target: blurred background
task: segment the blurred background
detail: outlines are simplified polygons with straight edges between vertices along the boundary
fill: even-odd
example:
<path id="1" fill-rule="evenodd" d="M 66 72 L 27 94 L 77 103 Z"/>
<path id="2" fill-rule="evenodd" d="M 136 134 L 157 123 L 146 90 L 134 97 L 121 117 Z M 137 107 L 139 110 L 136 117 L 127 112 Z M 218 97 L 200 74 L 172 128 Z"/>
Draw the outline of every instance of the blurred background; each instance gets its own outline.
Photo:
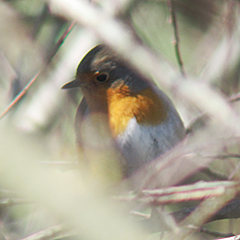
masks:
<path id="1" fill-rule="evenodd" d="M 2 114 L 10 103 L 32 78 L 39 74 L 36 80 L 29 88 L 26 93 L 9 111 L 1 120 L 1 157 L 7 161 L 10 157 L 18 159 L 28 159 L 41 162 L 42 166 L 49 168 L 63 179 L 70 173 L 76 169 L 77 156 L 74 129 L 74 120 L 76 109 L 81 98 L 81 92 L 77 90 L 63 91 L 61 86 L 74 78 L 76 69 L 83 56 L 95 45 L 102 42 L 96 33 L 86 23 L 76 24 L 70 29 L 72 22 L 57 12 L 51 5 L 51 1 L 33 0 L 8 0 L 0 2 L 0 110 Z M 228 0 L 175 0 L 173 7 L 176 17 L 179 42 L 179 48 L 186 77 L 205 83 L 226 100 L 239 92 L 240 46 L 240 1 Z M 96 0 L 84 2 L 121 22 L 135 36 L 135 41 L 149 49 L 166 62 L 181 76 L 181 71 L 176 56 L 174 31 L 168 1 L 164 0 Z M 19 199 L 17 194 L 11 189 L 15 183 L 11 183 L 9 189 L 7 184 L 1 184 L 2 188 L 2 206 L 0 206 L 0 239 L 21 239 L 60 222 L 59 219 L 52 216 L 45 207 L 30 203 L 28 197 Z M 163 83 L 163 88 L 174 102 L 184 122 L 186 127 L 202 112 L 200 108 L 189 103 L 174 93 L 174 89 L 166 89 Z M 225 220 L 209 224 L 209 228 L 218 231 L 240 233 L 238 220 Z M 231 173 L 238 163 L 238 159 L 231 159 L 230 166 L 225 163 L 218 165 L 221 171 Z M 59 40 L 68 29 L 68 33 L 60 47 Z M 51 237 L 45 239 L 76 239 L 73 237 Z M 237 113 L 239 104 L 236 100 L 232 106 Z M 12 165 L 16 172 L 22 171 L 17 166 Z M 214 239 L 206 234 L 203 239 Z M 3 173 L 1 179 L 5 182 Z M 162 82 L 157 82 L 160 87 Z M 211 99 L 207 99 L 210 105 Z M 55 5 L 61 4 L 56 1 Z"/>

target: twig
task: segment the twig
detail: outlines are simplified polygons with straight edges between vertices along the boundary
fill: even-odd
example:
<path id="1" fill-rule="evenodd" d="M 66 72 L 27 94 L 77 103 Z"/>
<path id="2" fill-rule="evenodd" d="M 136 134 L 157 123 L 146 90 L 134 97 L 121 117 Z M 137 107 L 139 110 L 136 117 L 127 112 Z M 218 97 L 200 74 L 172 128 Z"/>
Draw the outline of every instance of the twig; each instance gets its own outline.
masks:
<path id="1" fill-rule="evenodd" d="M 199 171 L 203 173 L 212 179 L 213 180 L 229 180 L 228 176 L 226 176 L 226 175 L 216 171 L 208 167 L 202 169 Z"/>
<path id="2" fill-rule="evenodd" d="M 240 240 L 240 235 L 235 235 L 237 236 L 226 237 L 228 238 L 214 239 L 217 240 Z"/>
<path id="3" fill-rule="evenodd" d="M 228 190 L 233 189 L 236 191 L 240 190 L 238 182 L 224 181 L 219 181 L 217 182 L 200 182 L 193 184 L 183 186 L 164 188 L 165 189 L 144 190 L 141 192 L 141 196 L 139 198 L 140 201 L 146 204 L 156 205 L 169 204 L 178 203 L 186 201 L 191 201 L 202 200 L 208 198 L 217 197 L 222 195 Z"/>
<path id="4" fill-rule="evenodd" d="M 226 219 L 236 219 L 240 217 L 240 199 L 234 199 L 234 200 L 230 202 L 210 217 L 205 223 L 209 223 L 215 221 Z M 169 214 L 174 220 L 177 224 L 178 224 L 192 214 L 198 207 L 187 207 L 180 210 L 173 212 L 169 213 Z M 187 228 L 193 229 L 191 230 L 207 233 L 215 236 L 216 237 L 228 237 L 233 235 L 230 233 L 225 234 L 227 233 L 214 232 L 201 227 L 200 229 L 199 227 L 192 225 L 187 226 Z M 142 220 L 145 224 L 149 224 L 153 219 L 151 215 L 137 211 L 131 211 L 131 215 L 137 216 L 143 218 L 143 220 Z M 166 229 L 166 225 L 162 223 L 152 232 L 167 230 Z M 215 200 L 218 201 L 217 197 Z M 164 216 L 167 217 L 168 214 Z"/>
<path id="5" fill-rule="evenodd" d="M 36 80 L 43 71 L 47 67 L 50 62 L 52 58 L 57 52 L 67 36 L 72 29 L 75 23 L 74 21 L 73 21 L 68 28 L 61 37 L 56 44 L 49 56 L 45 64 L 44 65 L 36 74 L 25 86 L 16 96 L 7 107 L 0 116 L 0 120 L 4 117 L 15 104 L 24 96 L 27 91 Z"/>
<path id="6" fill-rule="evenodd" d="M 235 93 L 237 94 L 233 94 L 233 95 L 229 97 L 229 102 L 233 102 L 238 101 L 240 100 L 240 93 Z"/>
<path id="7" fill-rule="evenodd" d="M 192 132 L 193 129 L 197 122 L 201 121 L 204 122 L 204 118 L 208 119 L 207 118 L 207 114 L 203 112 L 204 113 L 201 113 L 192 120 L 189 124 L 189 125 L 186 130 L 187 134 Z M 240 100 L 240 93 L 235 93 L 237 94 L 234 94 L 229 97 L 228 96 L 228 100 L 227 98 L 228 102 L 232 103 Z"/>
<path id="8" fill-rule="evenodd" d="M 67 233 L 69 230 L 64 227 L 63 225 L 59 224 L 60 225 L 56 225 L 43 230 L 33 234 L 25 238 L 21 239 L 22 240 L 49 240 L 60 236 Z"/>
<path id="9" fill-rule="evenodd" d="M 2 198 L 4 199 L 0 199 L 0 206 L 3 207 L 1 206 L 7 207 L 11 207 L 17 205 L 24 204 L 28 204 L 33 203 L 25 199 L 17 198 Z"/>
<path id="10" fill-rule="evenodd" d="M 202 233 L 207 233 L 205 234 L 211 235 L 217 237 L 230 237 L 235 236 L 231 233 L 224 233 L 213 231 L 209 229 L 205 228 L 199 228 L 198 230 L 198 228 L 194 226 L 190 226 L 190 228 L 195 229 Z"/>
<path id="11" fill-rule="evenodd" d="M 235 236 L 231 233 L 225 233 L 213 231 L 205 228 L 200 228 L 200 231 L 198 232 L 206 233 L 213 236 L 218 237 L 230 237 Z"/>
<path id="12" fill-rule="evenodd" d="M 240 199 L 234 199 L 226 205 L 220 210 L 211 217 L 207 222 L 210 222 L 225 219 L 233 219 L 240 218 Z M 196 208 L 197 207 L 187 207 L 182 209 L 171 213 L 170 215 L 178 222 L 180 222 L 192 213 Z"/>
<path id="13" fill-rule="evenodd" d="M 236 158 L 240 159 L 240 154 L 236 154 L 230 153 L 229 154 L 219 155 L 215 156 L 215 158 L 223 159 L 232 158 Z"/>
<path id="14" fill-rule="evenodd" d="M 168 5 L 171 15 L 171 21 L 173 26 L 174 32 L 174 44 L 176 56 L 179 66 L 181 73 L 183 76 L 184 77 L 186 76 L 185 71 L 183 65 L 182 57 L 181 56 L 179 44 L 180 40 L 179 39 L 179 35 L 177 21 L 175 12 L 174 1 L 172 0 L 168 0 Z"/>
<path id="15" fill-rule="evenodd" d="M 193 226 L 199 228 L 210 219 L 215 214 L 222 208 L 223 208 L 226 203 L 233 199 L 236 194 L 236 193 L 235 189 L 228 189 L 223 195 L 217 198 L 216 197 L 212 197 L 208 198 L 201 203 L 190 215 L 179 224 L 180 228 L 179 237 L 180 239 L 184 239 L 191 234 L 196 231 L 196 229 L 190 228 L 187 227 L 189 226 Z"/>
<path id="16" fill-rule="evenodd" d="M 195 183 L 186 185 L 179 186 L 167 187 L 155 189 L 149 189 L 143 190 L 138 193 L 131 192 L 126 196 L 114 196 L 113 199 L 117 201 L 129 202 L 134 201 L 139 202 L 145 206 L 150 204 L 151 205 L 156 205 L 158 206 L 164 204 L 170 204 L 184 202 L 193 201 L 197 201 L 205 199 L 211 197 L 217 197 L 223 195 L 227 191 L 234 189 L 237 193 L 240 189 L 239 182 L 235 181 L 218 181 L 206 182 L 203 181 Z"/>

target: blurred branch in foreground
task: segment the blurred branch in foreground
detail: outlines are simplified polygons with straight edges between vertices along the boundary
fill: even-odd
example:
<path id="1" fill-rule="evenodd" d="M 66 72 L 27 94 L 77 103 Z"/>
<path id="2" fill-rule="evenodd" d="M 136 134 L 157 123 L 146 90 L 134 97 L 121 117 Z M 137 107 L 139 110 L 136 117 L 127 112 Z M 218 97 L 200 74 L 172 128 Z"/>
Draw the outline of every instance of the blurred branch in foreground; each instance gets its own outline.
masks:
<path id="1" fill-rule="evenodd" d="M 64 40 L 67 36 L 73 27 L 74 26 L 74 22 L 72 23 L 71 23 L 69 27 L 61 37 L 58 41 L 54 48 L 48 57 L 50 58 L 46 61 L 46 65 L 43 66 L 41 70 L 37 73 L 36 74 L 28 83 L 16 96 L 12 101 L 10 104 L 3 112 L 0 116 L 0 119 L 4 117 L 13 106 L 21 99 L 31 86 L 36 80 L 41 73 L 41 72 L 45 70 L 47 65 L 48 65 L 54 55 L 56 54 Z"/>
<path id="2" fill-rule="evenodd" d="M 19 105 L 14 116 L 9 115 L 1 121 L 1 136 L 0 141 L 2 148 L 0 154 L 1 188 L 11 189 L 14 195 L 1 193 L 0 209 L 1 227 L 0 232 L 4 239 L 59 239 L 73 236 L 77 239 L 145 239 L 149 237 L 159 239 L 199 239 L 199 231 L 203 232 L 207 224 L 216 220 L 239 218 L 239 132 L 239 93 L 239 65 L 240 47 L 239 43 L 240 29 L 239 15 L 240 11 L 239 1 L 188 0 L 172 1 L 177 18 L 175 20 L 175 38 L 181 40 L 181 55 L 187 77 L 182 76 L 175 65 L 176 57 L 171 39 L 173 35 L 172 26 L 167 21 L 170 14 L 166 1 L 103 1 L 49 0 L 44 7 L 40 1 L 5 1 L 0 4 L 2 35 L 0 42 L 1 52 L 1 102 L 6 104 L 10 82 L 15 78 L 19 78 L 22 87 L 26 84 L 23 80 L 30 79 L 32 72 L 26 74 L 25 70 L 32 68 L 32 63 L 35 59 L 35 44 L 50 52 L 57 50 L 49 42 L 53 43 L 64 35 L 61 26 L 65 29 L 73 21 L 76 25 L 62 45 L 60 51 L 53 57 L 51 53 L 51 62 L 39 81 L 29 89 L 28 94 Z M 74 150 L 73 122 L 74 109 L 69 101 L 77 103 L 79 95 L 73 91 L 67 95 L 60 91 L 61 84 L 73 79 L 76 67 L 83 55 L 92 47 L 99 42 L 105 43 L 122 55 L 132 66 L 149 79 L 153 78 L 162 89 L 171 93 L 176 103 L 183 107 L 186 114 L 186 124 L 196 115 L 194 111 L 206 114 L 201 126 L 191 132 L 184 141 L 175 148 L 149 165 L 130 179 L 127 179 L 112 189 L 107 189 L 86 173 L 81 160 L 77 163 Z M 238 221 L 231 230 L 230 224 L 217 221 L 215 227 L 223 237 L 225 232 L 239 234 Z M 30 52 L 26 65 L 22 52 L 25 48 Z M 32 26 L 33 39 L 24 31 Z M 34 72 L 40 71 L 42 64 L 33 66 Z M 145 27 L 150 36 L 140 35 Z M 42 208 L 46 209 L 47 214 L 42 217 Z M 96 155 L 94 160 L 98 161 L 100 156 Z M 15 50 L 14 54 L 5 50 Z M 131 212 L 139 213 L 132 217 Z M 148 219 L 152 226 L 147 225 Z M 45 41 L 41 38 L 43 32 Z M 153 224 L 156 228 L 152 232 Z"/>
<path id="3" fill-rule="evenodd" d="M 52 11 L 63 15 L 68 18 L 75 20 L 80 24 L 88 28 L 93 30 L 100 39 L 120 53 L 137 68 L 140 73 L 145 75 L 148 79 L 152 76 L 160 82 L 162 86 L 168 89 L 174 89 L 175 93 L 192 103 L 204 111 L 216 121 L 222 127 L 234 134 L 240 133 L 239 124 L 239 118 L 223 97 L 211 88 L 207 83 L 196 81 L 187 80 L 183 81 L 182 77 L 169 64 L 158 57 L 153 53 L 143 46 L 134 41 L 134 36 L 129 32 L 127 28 L 118 21 L 110 16 L 102 14 L 102 10 L 94 7 L 84 1 L 78 1 L 72 0 L 67 3 L 60 0 L 51 0 L 50 5 Z M 112 36 L 112 29 L 116 30 Z M 210 101 L 213 104 L 209 104 Z"/>

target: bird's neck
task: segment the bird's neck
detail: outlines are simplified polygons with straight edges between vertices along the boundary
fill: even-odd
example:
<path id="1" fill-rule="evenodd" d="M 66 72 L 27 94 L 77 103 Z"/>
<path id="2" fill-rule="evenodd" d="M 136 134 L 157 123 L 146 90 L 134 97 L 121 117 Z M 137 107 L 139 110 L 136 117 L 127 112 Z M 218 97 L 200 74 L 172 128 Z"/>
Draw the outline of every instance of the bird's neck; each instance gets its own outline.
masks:
<path id="1" fill-rule="evenodd" d="M 162 122 L 166 119 L 167 115 L 167 110 L 163 103 L 157 94 L 149 87 L 140 92 L 132 93 L 127 85 L 122 85 L 115 88 L 109 88 L 107 92 L 107 99 L 108 111 L 109 123 L 111 131 L 114 137 L 115 137 L 124 132 L 128 125 L 129 121 L 133 118 L 135 118 L 138 124 L 149 125 L 156 125 Z"/>

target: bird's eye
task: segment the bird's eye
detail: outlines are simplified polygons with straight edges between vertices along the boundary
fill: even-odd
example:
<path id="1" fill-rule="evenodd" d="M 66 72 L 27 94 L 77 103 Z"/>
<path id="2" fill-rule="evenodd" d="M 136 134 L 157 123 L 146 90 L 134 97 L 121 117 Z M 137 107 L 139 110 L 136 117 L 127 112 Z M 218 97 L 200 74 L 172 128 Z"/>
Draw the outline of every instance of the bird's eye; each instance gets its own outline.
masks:
<path id="1" fill-rule="evenodd" d="M 103 83 L 107 81 L 109 77 L 109 74 L 105 72 L 104 73 L 100 73 L 96 74 L 96 78 L 95 76 L 96 81 L 100 82 L 98 83 Z"/>

